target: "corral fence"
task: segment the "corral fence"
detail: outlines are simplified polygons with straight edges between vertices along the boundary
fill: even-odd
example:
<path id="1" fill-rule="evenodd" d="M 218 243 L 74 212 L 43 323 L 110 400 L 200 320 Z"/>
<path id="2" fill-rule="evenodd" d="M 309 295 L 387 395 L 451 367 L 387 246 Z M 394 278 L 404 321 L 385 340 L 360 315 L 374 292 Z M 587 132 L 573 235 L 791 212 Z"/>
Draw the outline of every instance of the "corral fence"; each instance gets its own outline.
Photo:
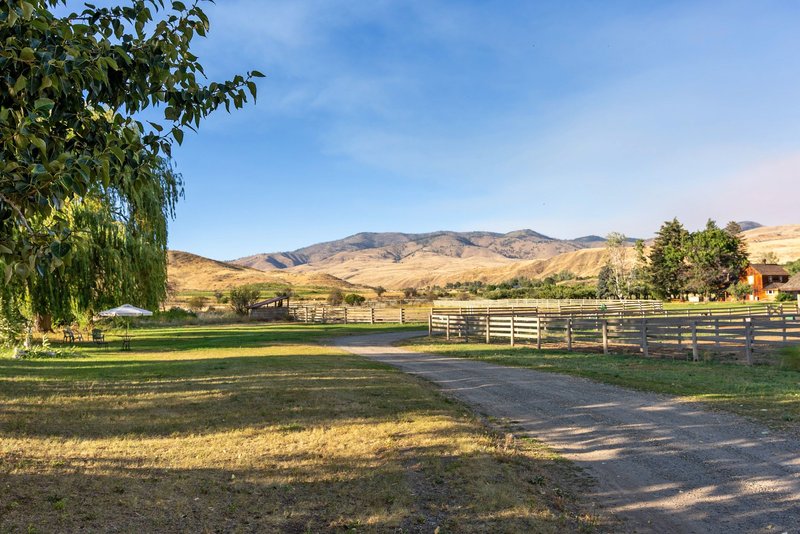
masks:
<path id="1" fill-rule="evenodd" d="M 599 310 L 613 312 L 626 311 L 645 312 L 660 311 L 664 309 L 662 301 L 654 300 L 627 300 L 605 299 L 504 299 L 500 300 L 471 300 L 467 301 L 437 300 L 433 302 L 433 313 L 450 313 L 455 312 L 466 313 L 500 309 L 525 310 L 536 310 L 542 312 L 575 313 L 590 311 L 594 312 Z"/>
<path id="2" fill-rule="evenodd" d="M 592 316 L 524 313 L 495 313 L 431 314 L 429 318 L 429 335 L 443 335 L 449 340 L 456 338 L 466 341 L 507 341 L 512 346 L 518 343 L 534 344 L 538 348 L 564 348 L 569 351 L 579 348 L 586 350 L 601 350 L 607 354 L 611 349 L 624 351 L 634 349 L 646 356 L 659 355 L 684 355 L 696 361 L 714 354 L 726 354 L 752 365 L 757 357 L 766 356 L 777 348 L 800 344 L 800 311 L 796 307 L 791 311 L 788 306 L 782 310 L 774 309 L 767 312 L 766 306 L 751 315 L 708 314 L 700 316 L 608 316 L 598 315 Z"/>
<path id="3" fill-rule="evenodd" d="M 299 305 L 289 307 L 289 317 L 293 320 L 306 323 L 330 323 L 353 324 L 357 323 L 368 324 L 395 323 L 403 324 L 410 323 L 424 323 L 428 321 L 431 311 L 431 307 L 404 307 L 394 308 L 360 307 L 317 305 Z"/>

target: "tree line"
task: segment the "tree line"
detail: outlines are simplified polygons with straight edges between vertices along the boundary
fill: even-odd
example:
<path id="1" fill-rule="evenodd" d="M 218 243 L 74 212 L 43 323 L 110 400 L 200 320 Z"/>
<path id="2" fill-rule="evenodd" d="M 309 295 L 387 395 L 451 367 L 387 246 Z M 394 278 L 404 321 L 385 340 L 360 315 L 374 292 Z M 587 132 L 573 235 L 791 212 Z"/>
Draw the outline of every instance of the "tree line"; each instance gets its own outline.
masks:
<path id="1" fill-rule="evenodd" d="M 748 264 L 746 244 L 740 235 L 742 228 L 734 221 L 721 228 L 711 219 L 703 229 L 693 232 L 688 231 L 676 217 L 662 224 L 647 254 L 643 241 L 638 241 L 634 247 L 627 246 L 625 235 L 616 233 L 609 235 L 607 243 L 607 260 L 599 273 L 596 293 L 599 298 L 645 298 L 652 297 L 664 300 L 683 299 L 692 293 L 711 300 L 721 299 L 733 292 Z"/>

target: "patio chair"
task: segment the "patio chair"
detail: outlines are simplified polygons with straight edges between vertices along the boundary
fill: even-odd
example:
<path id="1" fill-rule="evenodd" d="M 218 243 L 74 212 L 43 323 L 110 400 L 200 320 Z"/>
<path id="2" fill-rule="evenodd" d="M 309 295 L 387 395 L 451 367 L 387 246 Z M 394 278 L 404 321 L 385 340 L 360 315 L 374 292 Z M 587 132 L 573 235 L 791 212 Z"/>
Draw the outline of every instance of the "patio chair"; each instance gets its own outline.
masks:
<path id="1" fill-rule="evenodd" d="M 71 329 L 71 328 L 68 327 L 63 329 L 63 342 L 72 343 L 76 342 L 75 341 L 75 335 Z"/>
<path id="2" fill-rule="evenodd" d="M 92 329 L 92 342 L 95 344 L 100 345 L 104 347 L 108 347 L 108 343 L 109 342 L 105 341 L 105 336 L 102 330 L 98 329 Z"/>

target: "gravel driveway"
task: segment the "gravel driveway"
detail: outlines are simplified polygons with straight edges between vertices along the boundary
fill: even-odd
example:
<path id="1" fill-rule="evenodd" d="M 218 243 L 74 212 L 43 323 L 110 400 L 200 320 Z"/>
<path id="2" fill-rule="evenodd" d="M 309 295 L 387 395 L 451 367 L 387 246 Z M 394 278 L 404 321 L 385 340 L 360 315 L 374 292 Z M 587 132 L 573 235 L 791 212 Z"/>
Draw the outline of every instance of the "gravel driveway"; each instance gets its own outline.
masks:
<path id="1" fill-rule="evenodd" d="M 599 481 L 590 497 L 622 520 L 628 532 L 691 533 L 735 532 L 800 533 L 800 443 L 795 438 L 779 434 L 735 415 L 706 411 L 699 405 L 682 402 L 668 396 L 639 392 L 574 377 L 494 365 L 471 360 L 419 353 L 391 346 L 395 341 L 420 335 L 409 332 L 337 338 L 334 344 L 346 351 L 398 367 L 405 372 L 424 377 L 484 415 L 511 420 L 518 434 L 535 437 L 586 469 Z"/>

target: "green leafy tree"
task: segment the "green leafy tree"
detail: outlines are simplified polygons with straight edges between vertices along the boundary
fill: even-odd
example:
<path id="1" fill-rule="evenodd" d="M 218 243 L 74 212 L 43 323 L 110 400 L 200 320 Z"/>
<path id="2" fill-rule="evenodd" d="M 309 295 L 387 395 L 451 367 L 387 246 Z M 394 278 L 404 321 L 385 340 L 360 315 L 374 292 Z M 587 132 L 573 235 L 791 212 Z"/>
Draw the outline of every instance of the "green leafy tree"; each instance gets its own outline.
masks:
<path id="1" fill-rule="evenodd" d="M 237 315 L 247 315 L 249 311 L 249 307 L 258 302 L 261 294 L 258 286 L 252 284 L 248 284 L 231 289 L 229 293 L 229 304 Z"/>
<path id="2" fill-rule="evenodd" d="M 696 293 L 715 298 L 719 297 L 725 293 L 726 289 L 739 280 L 748 264 L 746 246 L 741 237 L 727 229 L 720 229 L 713 220 L 709 220 L 705 228 L 690 235 L 687 245 L 687 259 L 690 266 L 688 288 Z"/>
<path id="3" fill-rule="evenodd" d="M 386 293 L 386 289 L 382 286 L 378 286 L 374 288 L 374 292 L 375 292 L 378 299 L 380 300 L 385 293 Z"/>
<path id="4" fill-rule="evenodd" d="M 81 12 L 59 17 L 52 10 L 67 2 L 63 0 L 7 1 L 0 13 L 0 200 L 0 270 L 5 281 L 0 298 L 16 307 L 27 300 L 42 324 L 53 314 L 65 319 L 76 310 L 87 310 L 125 300 L 152 307 L 162 300 L 166 290 L 166 224 L 183 189 L 180 178 L 169 166 L 172 142 L 182 143 L 185 128 L 194 130 L 207 115 L 220 107 L 242 107 L 249 93 L 255 99 L 257 71 L 222 82 L 203 83 L 203 67 L 189 49 L 192 39 L 206 34 L 210 23 L 198 4 L 164 3 L 157 0 L 131 0 L 128 5 L 103 8 L 87 4 Z M 138 120 L 146 108 L 153 121 Z"/>
<path id="5" fill-rule="evenodd" d="M 800 259 L 797 259 L 796 261 L 790 262 L 785 265 L 786 271 L 793 275 L 799 273 L 800 273 Z"/>
<path id="6" fill-rule="evenodd" d="M 689 237 L 689 233 L 676 218 L 662 224 L 652 245 L 648 260 L 647 273 L 653 294 L 660 299 L 666 299 L 677 298 L 685 292 L 688 281 L 688 265 L 686 259 L 686 249 Z"/>
<path id="7" fill-rule="evenodd" d="M 362 296 L 354 293 L 350 293 L 344 297 L 344 301 L 347 305 L 352 306 L 359 306 L 364 303 L 366 299 Z"/>
<path id="8" fill-rule="evenodd" d="M 733 284 L 727 289 L 727 293 L 737 300 L 741 301 L 746 299 L 752 292 L 752 287 L 746 282 L 741 281 Z"/>

